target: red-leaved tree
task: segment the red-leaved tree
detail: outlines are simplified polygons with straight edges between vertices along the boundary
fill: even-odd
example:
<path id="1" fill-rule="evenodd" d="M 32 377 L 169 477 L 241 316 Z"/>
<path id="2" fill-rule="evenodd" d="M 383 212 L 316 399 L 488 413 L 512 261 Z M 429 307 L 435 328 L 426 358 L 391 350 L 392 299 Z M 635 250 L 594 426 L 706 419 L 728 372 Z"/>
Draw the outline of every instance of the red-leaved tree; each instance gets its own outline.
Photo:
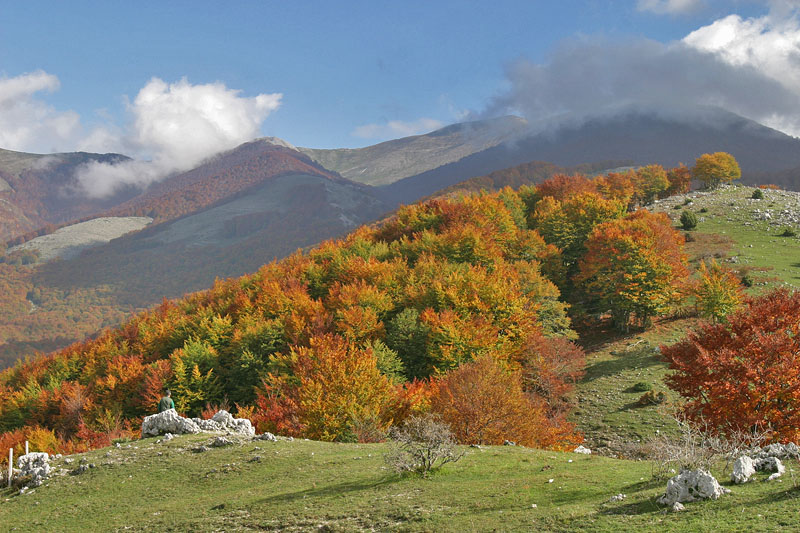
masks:
<path id="1" fill-rule="evenodd" d="M 661 349 L 673 372 L 667 379 L 667 384 L 686 399 L 685 412 L 690 419 L 707 423 L 723 432 L 759 428 L 772 428 L 772 440 L 795 441 L 800 437 L 800 292 L 793 293 L 780 289 L 758 298 L 749 300 L 746 306 L 728 317 L 728 323 L 705 323 L 683 341 Z"/>

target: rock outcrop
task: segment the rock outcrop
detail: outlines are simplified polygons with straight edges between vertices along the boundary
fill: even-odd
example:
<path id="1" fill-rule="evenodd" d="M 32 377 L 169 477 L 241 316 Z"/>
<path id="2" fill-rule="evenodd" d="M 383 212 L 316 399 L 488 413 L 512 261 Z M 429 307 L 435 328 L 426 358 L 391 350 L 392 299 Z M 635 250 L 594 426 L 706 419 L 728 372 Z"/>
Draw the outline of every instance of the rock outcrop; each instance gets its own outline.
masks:
<path id="1" fill-rule="evenodd" d="M 51 469 L 49 463 L 49 454 L 41 452 L 33 452 L 23 455 L 18 458 L 17 464 L 19 471 L 19 475 L 23 477 L 30 477 L 30 481 L 26 482 L 26 486 L 30 488 L 40 486 L 50 473 Z"/>
<path id="2" fill-rule="evenodd" d="M 676 502 L 681 503 L 689 502 L 706 499 L 711 499 L 716 500 L 722 495 L 730 492 L 730 490 L 723 488 L 710 473 L 701 469 L 696 470 L 684 470 L 679 474 L 675 476 L 668 481 L 666 492 L 657 500 L 660 504 L 672 507 Z"/>
<path id="3" fill-rule="evenodd" d="M 800 458 L 800 448 L 793 443 L 783 444 L 775 443 L 753 451 L 748 455 L 744 455 L 738 458 L 734 464 L 731 476 L 731 480 L 738 484 L 747 482 L 757 471 L 774 473 L 768 479 L 773 480 L 783 475 L 785 468 L 781 459 Z"/>
<path id="4" fill-rule="evenodd" d="M 166 433 L 179 434 L 199 433 L 202 429 L 191 419 L 181 417 L 173 408 L 159 413 L 145 417 L 142 424 L 142 438 L 156 436 Z"/>
<path id="5" fill-rule="evenodd" d="M 198 418 L 185 418 L 178 415 L 174 408 L 160 413 L 146 417 L 142 425 L 142 438 L 167 434 L 182 434 L 206 432 L 213 432 L 232 433 L 247 436 L 253 436 L 255 431 L 249 419 L 235 418 L 225 410 L 220 410 L 209 420 Z"/>

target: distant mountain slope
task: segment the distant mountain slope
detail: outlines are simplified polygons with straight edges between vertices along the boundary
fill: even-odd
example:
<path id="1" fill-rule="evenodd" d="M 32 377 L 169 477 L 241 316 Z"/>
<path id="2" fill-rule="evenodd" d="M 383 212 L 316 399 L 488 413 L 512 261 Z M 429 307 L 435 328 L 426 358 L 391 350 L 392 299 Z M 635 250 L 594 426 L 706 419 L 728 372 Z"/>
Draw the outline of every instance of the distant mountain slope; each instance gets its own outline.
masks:
<path id="1" fill-rule="evenodd" d="M 361 186 L 310 174 L 281 175 L 207 209 L 129 235 L 88 251 L 73 259 L 42 265 L 34 277 L 35 283 L 64 290 L 109 287 L 118 305 L 129 307 L 146 307 L 166 297 L 173 298 L 208 286 L 214 279 L 240 275 L 252 271 L 276 258 L 281 258 L 296 250 L 342 234 L 362 224 L 376 219 L 387 210 L 386 206 L 374 198 Z"/>
<path id="2" fill-rule="evenodd" d="M 68 221 L 87 217 L 114 206 L 136 195 L 138 191 L 132 188 L 127 188 L 110 197 L 101 199 L 88 198 L 79 189 L 75 176 L 75 170 L 82 165 L 92 161 L 114 163 L 129 159 L 119 154 L 94 154 L 81 152 L 44 155 L 18 152 L 0 149 L 0 241 L 5 241 L 48 225 L 57 225 Z"/>
<path id="3" fill-rule="evenodd" d="M 794 181 L 795 174 L 783 175 L 780 171 L 800 166 L 800 140 L 731 113 L 717 109 L 700 109 L 694 118 L 685 116 L 669 118 L 652 113 L 632 112 L 608 118 L 599 118 L 555 131 L 518 138 L 470 155 L 462 159 L 382 187 L 378 194 L 388 202 L 408 203 L 471 177 L 486 175 L 498 169 L 506 168 L 537 160 L 565 166 L 582 164 L 587 161 L 625 160 L 635 164 L 657 163 L 672 167 L 682 162 L 691 166 L 699 155 L 707 152 L 724 151 L 732 153 L 740 163 L 746 183 L 755 183 L 775 177 L 777 183 L 788 188 L 800 189 L 800 181 Z"/>
<path id="4" fill-rule="evenodd" d="M 487 120 L 454 124 L 427 134 L 402 138 L 358 149 L 336 149 L 328 150 L 305 148 L 298 149 L 326 168 L 333 170 L 351 180 L 372 185 L 383 185 L 445 165 L 504 142 L 520 133 L 526 127 L 526 121 L 518 117 L 508 116 Z"/>
<path id="5" fill-rule="evenodd" d="M 247 190 L 264 181 L 280 175 L 297 174 L 319 175 L 333 181 L 346 182 L 341 177 L 327 170 L 279 140 L 267 139 L 258 139 L 212 158 L 197 167 L 154 184 L 140 195 L 108 211 L 109 216 L 151 216 L 157 223 L 177 218 L 210 206 L 219 201 Z"/>

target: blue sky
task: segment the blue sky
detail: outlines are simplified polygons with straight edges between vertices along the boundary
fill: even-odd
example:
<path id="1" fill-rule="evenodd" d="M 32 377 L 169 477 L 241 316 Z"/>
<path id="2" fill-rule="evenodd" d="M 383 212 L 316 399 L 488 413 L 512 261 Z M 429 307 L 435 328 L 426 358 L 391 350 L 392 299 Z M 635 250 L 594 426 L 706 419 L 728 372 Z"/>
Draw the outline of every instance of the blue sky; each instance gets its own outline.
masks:
<path id="1" fill-rule="evenodd" d="M 0 147 L 38 151 L 107 147 L 158 156 L 158 149 L 147 145 L 156 141 L 141 132 L 130 134 L 131 123 L 143 124 L 146 119 L 130 104 L 154 77 L 166 83 L 165 94 L 184 77 L 190 86 L 216 83 L 244 98 L 281 93 L 259 110 L 257 123 L 243 125 L 240 133 L 277 136 L 302 147 L 357 147 L 479 115 L 487 110 L 527 109 L 525 103 L 514 106 L 510 94 L 524 90 L 517 85 L 526 70 L 558 63 L 552 58 L 572 42 L 601 52 L 610 44 L 635 49 L 640 42 L 673 43 L 734 13 L 744 22 L 764 20 L 780 4 L 794 16 L 792 2 L 721 2 L 693 0 L 583 1 L 527 1 L 279 2 L 257 1 L 82 2 L 30 1 L 2 1 L 0 13 L 0 77 L 12 80 L 40 70 L 47 75 L 13 98 L 27 98 L 24 109 L 40 110 L 44 120 L 59 118 L 58 125 L 39 135 L 13 136 L 17 123 L 0 118 Z"/>

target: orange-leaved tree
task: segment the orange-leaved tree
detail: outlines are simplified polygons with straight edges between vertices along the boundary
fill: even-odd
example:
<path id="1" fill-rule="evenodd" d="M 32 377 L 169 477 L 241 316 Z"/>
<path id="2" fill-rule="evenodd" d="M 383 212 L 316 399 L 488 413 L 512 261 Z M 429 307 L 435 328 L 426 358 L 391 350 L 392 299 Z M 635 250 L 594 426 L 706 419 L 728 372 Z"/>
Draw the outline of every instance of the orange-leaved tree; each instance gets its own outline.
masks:
<path id="1" fill-rule="evenodd" d="M 501 444 L 506 440 L 533 447 L 550 447 L 571 440 L 573 427 L 560 420 L 556 423 L 548 419 L 546 402 L 541 398 L 525 393 L 523 389 L 522 376 L 519 371 L 507 368 L 490 354 L 482 356 L 451 371 L 438 380 L 436 389 L 431 399 L 431 410 L 449 424 L 460 443 Z"/>
<path id="2" fill-rule="evenodd" d="M 351 440 L 355 424 L 372 421 L 385 430 L 391 422 L 391 412 L 398 389 L 379 369 L 372 347 L 359 348 L 340 336 L 327 334 L 310 339 L 308 347 L 293 348 L 289 354 L 277 356 L 276 366 L 283 366 L 289 372 L 279 375 L 270 375 L 266 384 L 267 392 L 259 395 L 260 416 L 267 416 L 267 428 L 320 440 L 333 441 Z"/>
<path id="3" fill-rule="evenodd" d="M 728 183 L 741 177 L 741 171 L 737 161 L 731 154 L 724 152 L 716 152 L 712 154 L 704 154 L 697 158 L 695 165 L 692 169 L 692 174 L 694 178 L 702 181 L 705 187 L 711 189 L 715 188 L 724 183 Z"/>
<path id="4" fill-rule="evenodd" d="M 757 429 L 771 429 L 771 439 L 796 442 L 800 435 L 800 293 L 779 289 L 758 298 L 749 300 L 742 309 L 728 316 L 727 323 L 704 323 L 684 340 L 670 346 L 662 346 L 661 350 L 673 373 L 665 379 L 669 387 L 678 392 L 688 401 L 683 408 L 689 418 L 709 424 L 722 432 Z"/>
<path id="5" fill-rule="evenodd" d="M 670 304 L 678 300 L 688 275 L 683 247 L 683 237 L 672 228 L 669 218 L 664 213 L 654 214 L 643 209 L 621 219 L 610 221 L 596 227 L 589 237 L 586 244 L 587 252 L 580 262 L 576 281 L 590 299 L 596 312 L 610 311 L 613 320 L 620 329 L 627 330 L 633 320 L 641 326 L 647 325 L 652 317 L 663 314 L 668 309 Z"/>

